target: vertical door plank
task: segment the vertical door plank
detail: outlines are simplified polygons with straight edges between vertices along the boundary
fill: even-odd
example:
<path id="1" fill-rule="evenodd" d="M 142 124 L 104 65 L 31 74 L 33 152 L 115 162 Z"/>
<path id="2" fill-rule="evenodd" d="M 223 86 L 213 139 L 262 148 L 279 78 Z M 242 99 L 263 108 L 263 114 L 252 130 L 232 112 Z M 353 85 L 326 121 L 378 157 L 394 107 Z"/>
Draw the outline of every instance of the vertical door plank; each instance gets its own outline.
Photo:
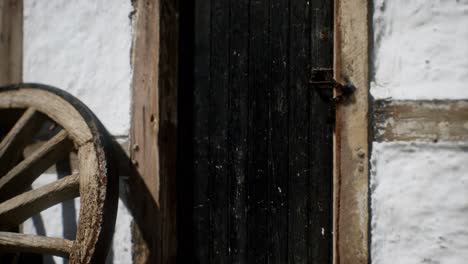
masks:
<path id="1" fill-rule="evenodd" d="M 318 90 L 311 86 L 310 92 L 310 116 L 309 123 L 311 126 L 309 151 L 310 155 L 309 159 L 310 165 L 310 184 L 307 193 L 310 202 L 308 228 L 309 226 L 308 239 L 311 243 L 308 247 L 308 256 L 312 263 L 316 264 L 327 263 L 331 263 L 332 259 L 332 219 L 331 214 L 332 210 L 333 156 L 333 106 L 330 102 L 332 99 L 332 91 L 323 89 Z M 312 70 L 328 70 L 332 68 L 333 58 L 333 3 L 329 1 L 312 0 L 311 3 L 311 56 L 310 58 Z"/>
<path id="2" fill-rule="evenodd" d="M 249 60 L 249 158 L 247 184 L 247 201 L 248 263 L 265 263 L 267 259 L 269 236 L 268 231 L 269 197 L 268 140 L 268 129 L 270 89 L 271 82 L 270 77 L 270 54 L 269 43 L 270 39 L 269 32 L 269 5 L 268 1 L 250 1 L 250 38 L 249 43 L 250 47 Z"/>
<path id="3" fill-rule="evenodd" d="M 288 165 L 289 159 L 288 155 L 289 133 L 288 129 L 289 95 L 289 27 L 289 5 L 288 1 L 280 0 L 270 0 L 270 19 L 271 29 L 270 34 L 271 56 L 270 60 L 271 66 L 271 91 L 268 134 L 269 132 L 269 147 L 268 152 L 270 167 L 269 183 L 270 197 L 270 216 L 268 229 L 270 242 L 268 261 L 270 263 L 287 263 L 288 255 L 288 177 L 289 168 Z"/>
<path id="4" fill-rule="evenodd" d="M 229 24 L 230 22 L 229 1 L 221 1 L 213 0 L 211 4 L 211 59 L 210 68 L 211 76 L 210 113 L 210 122 L 209 127 L 211 135 L 210 150 L 210 192 L 212 196 L 210 219 L 213 237 L 211 263 L 227 263 L 229 258 L 229 213 L 230 202 L 229 197 L 229 187 L 230 181 L 228 173 L 228 136 L 229 96 L 230 81 L 229 76 L 230 45 L 229 41 L 230 33 Z"/>
<path id="5" fill-rule="evenodd" d="M 310 69 L 310 23 L 309 10 L 310 6 L 308 1 L 295 0 L 291 1 L 290 36 L 290 92 L 289 103 L 290 107 L 289 116 L 289 222 L 288 220 L 289 230 L 288 234 L 289 238 L 289 262 L 296 263 L 307 262 L 307 257 L 308 243 L 307 239 L 308 227 L 308 206 L 307 191 L 310 177 L 309 162 L 309 150 L 308 146 L 310 142 L 309 137 L 309 113 L 308 86 L 307 81 Z"/>
<path id="6" fill-rule="evenodd" d="M 177 263 L 195 262 L 195 246 L 198 250 L 198 240 L 195 240 L 195 236 L 200 230 L 199 219 L 195 213 L 195 209 L 200 201 L 195 195 L 195 190 L 198 186 L 195 181 L 195 143 L 197 139 L 195 136 L 195 125 L 194 121 L 197 111 L 194 107 L 195 81 L 194 63 L 195 45 L 195 1 L 188 1 L 179 5 L 180 18 L 179 39 L 179 73 L 178 105 L 177 158 L 177 255 Z"/>
<path id="7" fill-rule="evenodd" d="M 229 103 L 230 107 L 229 120 L 229 156 L 230 162 L 229 166 L 230 184 L 230 227 L 229 225 L 231 263 L 243 263 L 246 259 L 247 242 L 246 193 L 247 159 L 248 149 L 248 107 L 249 85 L 248 75 L 249 67 L 249 14 L 248 10 L 249 4 L 249 0 L 230 0 L 230 30 L 231 34 L 230 41 L 230 80 Z"/>
<path id="8" fill-rule="evenodd" d="M 210 71 L 211 51 L 210 41 L 211 35 L 211 1 L 195 1 L 195 24 L 194 33 L 195 48 L 194 55 L 194 110 L 193 114 L 194 132 L 194 206 L 194 252 L 198 263 L 209 263 L 211 253 L 212 233 L 210 219 L 211 196 L 209 187 L 211 160 L 210 152 L 211 134 L 209 126 L 211 94 L 211 75 Z"/>
<path id="9" fill-rule="evenodd" d="M 311 29 L 310 33 L 311 45 L 311 61 L 313 69 L 322 68 L 329 69 L 333 68 L 333 1 L 311 0 L 310 3 Z"/>

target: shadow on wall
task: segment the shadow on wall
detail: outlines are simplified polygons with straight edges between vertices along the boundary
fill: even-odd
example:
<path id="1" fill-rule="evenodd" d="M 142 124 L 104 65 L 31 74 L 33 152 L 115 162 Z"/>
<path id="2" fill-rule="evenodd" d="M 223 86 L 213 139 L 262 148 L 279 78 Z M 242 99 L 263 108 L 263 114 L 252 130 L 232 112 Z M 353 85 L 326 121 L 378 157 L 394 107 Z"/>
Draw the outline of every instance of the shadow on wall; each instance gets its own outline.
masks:
<path id="1" fill-rule="evenodd" d="M 156 203 L 148 203 L 148 201 L 153 201 L 152 196 L 143 181 L 142 178 L 126 153 L 114 138 L 112 142 L 114 150 L 112 160 L 118 168 L 119 180 L 119 199 L 129 211 L 133 220 L 131 228 L 132 238 L 132 259 L 136 264 L 135 260 L 142 257 L 150 263 L 155 262 L 156 258 L 155 250 L 145 250 L 134 247 L 134 240 L 143 239 L 145 244 L 151 249 L 155 247 L 154 234 L 144 227 L 151 227 L 152 231 L 156 232 L 155 226 L 156 226 L 155 220 L 146 216 L 153 215 L 157 215 L 158 209 Z M 61 203 L 63 230 L 63 238 L 73 240 L 75 237 L 77 229 L 77 208 L 73 199 Z M 24 254 L 20 263 L 40 263 L 41 259 L 43 264 L 54 264 L 62 263 L 61 261 L 57 263 L 53 257 L 49 255 L 42 256 L 31 254 Z M 71 174 L 72 171 L 69 159 L 64 159 L 56 164 L 57 175 L 59 179 Z M 44 220 L 40 214 L 32 217 L 33 225 L 38 235 L 47 235 Z M 113 247 L 110 247 L 106 261 L 107 264 L 113 264 L 115 259 Z M 138 191 L 138 196 L 131 195 L 132 191 Z M 132 185 L 127 184 L 130 176 L 132 179 Z M 142 237 L 133 237 L 136 232 Z M 133 210 L 136 208 L 132 204 L 140 207 L 139 210 Z M 64 259 L 63 263 L 68 264 L 68 260 Z M 144 205 L 144 209 L 140 208 Z"/>
<path id="2" fill-rule="evenodd" d="M 142 176 L 132 162 L 128 155 L 118 142 L 113 139 L 113 145 L 115 157 L 112 158 L 118 165 L 118 170 L 120 179 L 119 200 L 128 208 L 132 218 L 131 230 L 132 240 L 132 259 L 133 263 L 156 263 L 159 256 L 155 253 L 159 252 L 157 237 L 160 237 L 160 229 L 158 229 L 161 225 L 158 221 L 161 212 L 143 180 Z M 107 263 L 112 263 L 112 248 L 108 255 Z M 147 248 L 142 247 L 144 244 Z M 128 183 L 131 179 L 131 184 Z"/>
<path id="3" fill-rule="evenodd" d="M 63 238 L 71 240 L 74 240 L 77 232 L 77 221 L 78 217 L 77 214 L 79 209 L 75 204 L 75 200 L 67 200 L 60 204 L 62 215 L 62 230 Z M 36 256 L 33 254 L 25 254 L 21 258 L 20 263 L 36 263 L 49 264 L 68 263 L 68 259 L 55 258 L 50 255 Z M 72 174 L 71 164 L 69 159 L 63 159 L 55 165 L 58 179 L 65 177 Z M 46 229 L 43 217 L 39 214 L 31 218 L 32 222 L 37 234 L 45 236 L 47 235 Z M 114 263 L 114 254 L 112 246 L 109 250 L 106 262 L 108 264 Z M 123 198 L 122 187 L 119 192 L 119 198 L 122 202 Z M 119 179 L 119 185 L 122 186 L 121 182 L 125 178 L 121 177 Z M 56 259 L 60 259 L 57 263 Z"/>
<path id="4" fill-rule="evenodd" d="M 66 200 L 61 205 L 62 212 L 63 234 L 63 238 L 72 240 L 75 239 L 75 235 L 77 230 L 77 221 L 76 223 L 77 215 L 77 211 L 75 205 L 74 200 Z M 71 164 L 69 158 L 59 161 L 56 165 L 57 178 L 60 179 L 64 177 L 72 174 Z M 46 231 L 45 229 L 44 222 L 40 214 L 32 217 L 33 224 L 35 228 L 38 235 L 46 235 Z M 43 264 L 55 264 L 53 257 L 49 255 L 43 255 Z M 68 261 L 64 259 L 63 263 L 68 263 Z"/>

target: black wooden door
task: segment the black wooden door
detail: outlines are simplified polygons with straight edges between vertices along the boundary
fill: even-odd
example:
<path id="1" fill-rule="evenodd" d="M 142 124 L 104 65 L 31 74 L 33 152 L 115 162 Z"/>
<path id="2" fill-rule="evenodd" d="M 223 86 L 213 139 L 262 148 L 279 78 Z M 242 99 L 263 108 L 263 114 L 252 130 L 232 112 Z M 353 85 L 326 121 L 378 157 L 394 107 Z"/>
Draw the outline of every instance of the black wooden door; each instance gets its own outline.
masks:
<path id="1" fill-rule="evenodd" d="M 197 0 L 193 1 L 181 1 L 179 121 L 178 208 L 178 259 L 180 263 L 331 263 L 332 249 L 332 153 L 333 109 L 330 101 L 331 91 L 314 87 L 310 84 L 311 73 L 315 70 L 331 71 L 333 47 L 333 0 Z"/>

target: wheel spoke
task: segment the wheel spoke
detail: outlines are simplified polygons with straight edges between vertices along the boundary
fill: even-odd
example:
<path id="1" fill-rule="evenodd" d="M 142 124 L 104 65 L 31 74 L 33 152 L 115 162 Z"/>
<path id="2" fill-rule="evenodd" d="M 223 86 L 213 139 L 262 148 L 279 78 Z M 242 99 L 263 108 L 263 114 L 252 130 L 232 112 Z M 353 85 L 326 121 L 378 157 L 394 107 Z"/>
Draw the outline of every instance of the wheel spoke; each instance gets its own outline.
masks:
<path id="1" fill-rule="evenodd" d="M 83 104 L 71 95 L 56 88 L 40 85 L 21 84 L 10 88 L 0 89 L 0 111 L 2 115 L 0 138 L 0 260 L 2 264 L 2 256 L 8 256 L 18 252 L 33 253 L 63 256 L 69 259 L 69 263 L 104 263 L 112 237 L 113 227 L 115 223 L 118 195 L 118 173 L 112 151 L 113 141 L 93 113 Z M 18 223 L 62 201 L 73 202 L 72 197 L 80 196 L 81 204 L 75 238 L 50 238 L 43 235 L 23 235 L 19 231 L 8 227 L 18 227 Z M 80 175 L 73 175 L 60 179 L 62 175 L 71 175 L 59 164 L 55 167 L 60 180 L 31 190 L 31 184 L 52 166 L 63 160 L 76 156 L 76 167 Z M 49 122 L 53 122 L 58 127 L 41 130 Z M 48 142 L 42 141 L 45 136 Z"/>
<path id="2" fill-rule="evenodd" d="M 69 153 L 72 147 L 72 143 L 68 138 L 66 132 L 62 130 L 58 134 L 48 141 L 28 157 L 21 162 L 8 172 L 4 177 L 0 178 L 0 201 L 3 201 L 12 197 L 22 192 L 39 176 L 52 165 Z"/>
<path id="3" fill-rule="evenodd" d="M 0 232 L 0 252 L 27 252 L 45 254 L 67 257 L 69 256 L 71 249 L 73 245 L 73 241 L 60 238 L 55 238 L 42 236 L 22 234 L 6 232 Z"/>
<path id="4" fill-rule="evenodd" d="M 13 127 L 0 143 L 0 176 L 3 176 L 8 170 L 12 168 L 20 157 L 21 156 L 21 152 L 29 140 L 40 127 L 45 120 L 45 116 L 31 108 L 28 108 L 22 115 Z"/>
<path id="5" fill-rule="evenodd" d="M 72 199 L 79 196 L 79 175 L 70 175 L 54 182 L 33 190 L 26 192 L 0 204 L 0 226 L 5 227 L 14 226 L 19 224 L 28 218 L 60 202 Z"/>

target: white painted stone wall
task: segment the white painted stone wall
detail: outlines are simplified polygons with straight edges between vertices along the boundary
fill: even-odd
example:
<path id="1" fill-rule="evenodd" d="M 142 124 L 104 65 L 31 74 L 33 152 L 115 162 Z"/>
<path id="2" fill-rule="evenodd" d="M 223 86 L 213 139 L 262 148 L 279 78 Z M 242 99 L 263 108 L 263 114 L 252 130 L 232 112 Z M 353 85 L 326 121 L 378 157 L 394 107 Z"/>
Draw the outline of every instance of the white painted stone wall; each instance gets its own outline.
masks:
<path id="1" fill-rule="evenodd" d="M 115 0 L 111 1 L 101 0 L 24 0 L 24 81 L 48 84 L 66 90 L 80 99 L 96 114 L 110 132 L 122 141 L 127 141 L 130 125 L 130 110 L 132 69 L 130 62 L 130 53 L 132 38 L 132 25 L 129 16 L 133 9 L 130 0 Z M 115 235 L 108 263 L 131 263 L 131 245 L 130 228 L 131 218 L 124 204 L 120 199 Z M 67 212 L 62 205 L 57 205 L 42 213 L 40 218 L 28 220 L 25 224 L 25 233 L 44 233 L 50 236 L 64 237 L 63 218 L 74 217 L 73 213 Z M 40 185 L 55 180 L 56 175 L 45 174 L 33 184 Z M 45 263 L 62 263 L 62 259 L 47 257 Z M 74 206 L 78 211 L 79 202 L 66 205 L 69 211 Z"/>
<path id="2" fill-rule="evenodd" d="M 379 143 L 375 142 L 372 147 L 371 170 L 371 256 L 373 264 L 414 263 L 460 264 L 468 262 L 468 142 L 448 143 L 407 143 L 395 142 Z M 468 0 L 373 0 L 374 7 L 373 22 L 374 37 L 373 60 L 373 79 L 371 85 L 371 93 L 374 99 L 402 99 L 406 100 L 435 99 L 468 99 Z"/>
<path id="3" fill-rule="evenodd" d="M 375 73 L 371 88 L 372 96 L 376 99 L 390 98 L 397 99 L 461 99 L 468 98 L 468 0 L 373 0 L 374 6 L 373 23 L 374 37 L 373 64 Z"/>
<path id="4" fill-rule="evenodd" d="M 438 144 L 375 143 L 373 147 L 372 176 L 372 259 L 374 264 L 407 263 L 466 263 L 468 257 L 468 146 L 444 143 Z"/>

